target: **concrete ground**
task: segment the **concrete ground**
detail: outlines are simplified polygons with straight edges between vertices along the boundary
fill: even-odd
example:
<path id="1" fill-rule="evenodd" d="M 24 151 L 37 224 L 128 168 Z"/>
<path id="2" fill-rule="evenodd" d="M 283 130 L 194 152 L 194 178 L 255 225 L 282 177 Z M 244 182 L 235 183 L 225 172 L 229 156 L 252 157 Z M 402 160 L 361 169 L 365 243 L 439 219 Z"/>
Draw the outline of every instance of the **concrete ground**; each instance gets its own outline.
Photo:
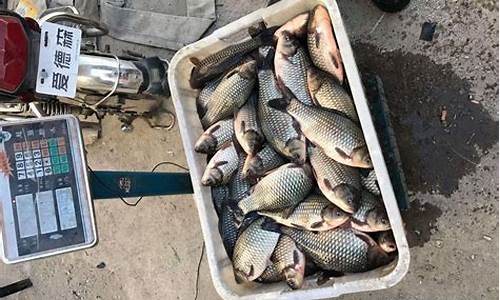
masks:
<path id="1" fill-rule="evenodd" d="M 404 214 L 411 248 L 411 269 L 401 283 L 387 290 L 344 296 L 340 299 L 498 299 L 498 2 L 493 0 L 470 1 L 414 0 L 406 10 L 398 14 L 383 14 L 365 0 L 338 0 L 362 72 L 375 72 L 383 78 L 410 191 L 411 209 Z M 116 200 L 96 201 L 95 207 L 100 241 L 96 247 L 88 250 L 13 266 L 0 265 L 0 286 L 29 277 L 35 286 L 8 299 L 194 299 L 197 265 L 202 249 L 202 239 L 196 209 L 190 195 L 144 199 L 138 207 L 131 208 Z M 185 165 L 185 159 L 177 127 L 172 132 L 152 130 L 142 121 L 137 121 L 133 133 L 122 133 L 116 120 L 109 118 L 104 123 L 103 138 L 88 148 L 89 165 L 96 170 L 148 170 L 159 161 L 173 161 Z M 219 27 L 265 4 L 257 0 L 250 5 L 243 0 L 218 1 Z M 201 265 L 198 299 L 220 299 L 212 285 L 205 257 Z M 433 42 L 419 40 L 421 25 L 425 21 L 438 23 Z M 176 171 L 173 166 L 163 170 Z M 444 110 L 448 118 L 441 119 Z"/>

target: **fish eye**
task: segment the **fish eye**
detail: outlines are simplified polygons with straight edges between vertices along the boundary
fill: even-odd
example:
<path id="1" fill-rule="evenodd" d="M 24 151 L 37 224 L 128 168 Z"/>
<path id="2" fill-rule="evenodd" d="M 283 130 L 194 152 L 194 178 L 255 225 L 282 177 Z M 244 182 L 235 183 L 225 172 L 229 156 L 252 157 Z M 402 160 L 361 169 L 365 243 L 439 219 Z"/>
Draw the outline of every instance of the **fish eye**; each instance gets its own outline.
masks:
<path id="1" fill-rule="evenodd" d="M 342 215 L 342 213 L 341 212 L 337 210 L 336 213 L 335 213 L 337 217 L 343 216 Z"/>
<path id="2" fill-rule="evenodd" d="M 385 225 L 388 223 L 388 220 L 384 218 L 382 220 L 381 218 L 381 223 Z"/>

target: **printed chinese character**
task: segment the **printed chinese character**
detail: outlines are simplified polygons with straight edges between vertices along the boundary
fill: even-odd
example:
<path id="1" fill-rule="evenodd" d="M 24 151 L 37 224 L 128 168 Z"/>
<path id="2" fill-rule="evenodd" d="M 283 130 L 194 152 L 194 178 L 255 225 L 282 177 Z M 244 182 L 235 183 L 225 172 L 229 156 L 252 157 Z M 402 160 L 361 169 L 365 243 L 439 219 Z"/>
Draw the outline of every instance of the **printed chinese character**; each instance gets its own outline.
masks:
<path id="1" fill-rule="evenodd" d="M 59 68 L 64 69 L 68 69 L 70 68 L 71 58 L 71 54 L 63 51 L 57 50 L 56 49 L 54 60 L 54 64 Z"/>
<path id="2" fill-rule="evenodd" d="M 57 45 L 61 46 L 72 49 L 73 39 L 73 32 L 60 28 L 58 28 L 57 39 Z"/>
<path id="3" fill-rule="evenodd" d="M 58 89 L 59 90 L 63 90 L 67 92 L 68 86 L 69 75 L 65 75 L 60 73 L 53 73 L 52 84 L 52 88 Z"/>

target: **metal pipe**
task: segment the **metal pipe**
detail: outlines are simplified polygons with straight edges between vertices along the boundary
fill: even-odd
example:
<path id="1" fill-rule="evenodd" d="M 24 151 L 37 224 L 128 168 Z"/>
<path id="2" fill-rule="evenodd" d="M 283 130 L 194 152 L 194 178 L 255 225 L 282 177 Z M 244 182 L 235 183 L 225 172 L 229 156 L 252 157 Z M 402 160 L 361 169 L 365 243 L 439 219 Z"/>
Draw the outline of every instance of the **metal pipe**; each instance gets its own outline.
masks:
<path id="1" fill-rule="evenodd" d="M 103 94 L 108 93 L 113 90 L 118 74 L 118 65 L 115 57 L 108 57 L 102 56 L 81 54 L 79 60 L 77 87 L 80 90 L 85 91 L 92 91 Z M 144 79 L 143 74 L 136 66 L 133 62 L 125 60 L 119 60 L 119 81 L 115 92 L 119 93 L 138 94 Z"/>

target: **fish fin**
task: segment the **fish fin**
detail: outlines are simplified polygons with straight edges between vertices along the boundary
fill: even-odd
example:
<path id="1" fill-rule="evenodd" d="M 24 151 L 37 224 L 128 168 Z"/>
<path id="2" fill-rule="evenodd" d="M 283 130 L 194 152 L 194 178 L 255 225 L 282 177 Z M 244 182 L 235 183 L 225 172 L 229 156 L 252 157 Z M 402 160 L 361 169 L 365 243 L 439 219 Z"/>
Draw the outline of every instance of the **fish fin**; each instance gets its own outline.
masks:
<path id="1" fill-rule="evenodd" d="M 299 264 L 301 260 L 301 256 L 299 251 L 296 248 L 293 252 L 293 260 L 295 265 L 298 265 Z"/>
<path id="2" fill-rule="evenodd" d="M 275 109 L 282 111 L 285 111 L 287 106 L 288 106 L 289 102 L 287 99 L 283 98 L 278 98 L 280 99 L 273 99 L 269 101 L 268 101 L 267 105 L 272 108 Z"/>
<path id="3" fill-rule="evenodd" d="M 256 25 L 249 27 L 248 30 L 247 29 L 249 35 L 253 38 L 257 37 L 258 36 L 262 33 L 262 31 L 266 30 L 266 26 L 264 22 L 262 21 Z"/>
<path id="4" fill-rule="evenodd" d="M 315 31 L 315 46 L 318 50 L 320 46 L 321 37 L 321 33 L 317 31 Z"/>
<path id="5" fill-rule="evenodd" d="M 234 135 L 233 138 L 233 144 L 239 157 L 243 154 L 246 153 Z"/>
<path id="6" fill-rule="evenodd" d="M 352 158 L 343 151 L 337 147 L 336 146 L 335 150 L 339 156 L 340 156 L 344 159 L 348 160 L 352 160 L 350 159 Z"/>
<path id="7" fill-rule="evenodd" d="M 240 132 L 244 133 L 246 130 L 245 131 L 246 124 L 244 120 L 243 119 L 240 123 L 241 129 L 240 127 Z"/>
<path id="8" fill-rule="evenodd" d="M 209 129 L 208 133 L 211 134 L 212 134 L 216 131 L 221 128 L 220 124 L 217 124 L 215 125 L 210 128 Z"/>
<path id="9" fill-rule="evenodd" d="M 275 26 L 267 28 L 266 24 L 262 21 L 257 24 L 257 26 L 253 26 L 248 28 L 248 32 L 251 37 L 255 39 L 259 39 L 262 45 L 273 45 L 274 43 L 274 32 L 280 27 L 276 26 Z"/>
<path id="10" fill-rule="evenodd" d="M 312 226 L 310 226 L 312 229 L 316 229 L 321 227 L 324 223 L 324 221 L 320 221 L 316 222 L 310 225 Z"/>
<path id="11" fill-rule="evenodd" d="M 296 97 L 293 93 L 285 84 L 283 80 L 280 76 L 277 76 L 277 85 L 279 89 L 283 94 L 285 99 L 286 97 L 288 100 L 293 99 L 297 98 Z"/>
<path id="12" fill-rule="evenodd" d="M 305 227 L 299 224 L 294 223 L 290 223 L 291 226 L 292 224 L 292 226 L 297 228 L 300 229 L 305 230 Z"/>
<path id="13" fill-rule="evenodd" d="M 282 233 L 281 229 L 281 225 L 271 219 L 266 217 L 265 221 L 262 223 L 261 228 L 264 230 L 272 232 L 281 233 Z"/>
<path id="14" fill-rule="evenodd" d="M 201 105 L 201 104 L 197 102 L 196 105 L 197 112 L 199 117 L 202 118 L 204 117 L 202 116 L 204 116 L 206 112 L 206 108 Z"/>
<path id="15" fill-rule="evenodd" d="M 347 229 L 353 229 L 352 226 L 351 222 L 350 222 L 347 221 L 343 223 L 336 228 Z"/>
<path id="16" fill-rule="evenodd" d="M 365 233 L 355 229 L 352 229 L 353 233 L 359 238 L 365 242 L 369 247 L 373 247 L 378 245 L 369 235 Z"/>
<path id="17" fill-rule="evenodd" d="M 339 62 L 336 57 L 332 54 L 331 53 L 330 57 L 333 62 L 335 68 L 338 69 L 339 67 Z M 336 78 L 338 77 L 335 77 L 339 82 L 341 80 Z"/>
<path id="18" fill-rule="evenodd" d="M 202 63 L 201 62 L 198 58 L 194 57 L 190 57 L 189 60 L 193 65 L 198 66 Z"/>
<path id="19" fill-rule="evenodd" d="M 254 275 L 255 271 L 254 265 L 251 265 L 250 268 L 250 270 L 248 274 L 248 277 L 252 277 Z"/>
<path id="20" fill-rule="evenodd" d="M 267 70 L 272 69 L 274 64 L 275 50 L 273 47 L 272 49 L 270 49 L 266 56 L 263 56 L 259 55 L 257 61 L 258 68 L 263 70 Z"/>
<path id="21" fill-rule="evenodd" d="M 239 216 L 235 218 L 239 221 L 238 228 L 240 233 L 244 231 L 255 221 L 261 216 L 256 212 L 251 212 L 246 215 L 245 215 L 243 219 L 238 220 Z"/>
<path id="22" fill-rule="evenodd" d="M 333 191 L 333 187 L 330 181 L 326 178 L 324 178 L 323 181 L 323 183 L 326 189 Z"/>
<path id="23" fill-rule="evenodd" d="M 282 215 L 284 219 L 285 217 L 285 219 L 289 218 L 292 213 L 294 212 L 295 208 L 295 206 L 291 206 L 293 207 L 289 207 L 282 210 Z"/>
<path id="24" fill-rule="evenodd" d="M 216 162 L 213 167 L 216 168 L 220 166 L 222 166 L 228 163 L 228 161 L 218 161 L 220 162 Z"/>
<path id="25" fill-rule="evenodd" d="M 299 123 L 294 119 L 292 119 L 292 126 L 295 130 L 301 134 L 302 134 L 301 128 Z"/>

